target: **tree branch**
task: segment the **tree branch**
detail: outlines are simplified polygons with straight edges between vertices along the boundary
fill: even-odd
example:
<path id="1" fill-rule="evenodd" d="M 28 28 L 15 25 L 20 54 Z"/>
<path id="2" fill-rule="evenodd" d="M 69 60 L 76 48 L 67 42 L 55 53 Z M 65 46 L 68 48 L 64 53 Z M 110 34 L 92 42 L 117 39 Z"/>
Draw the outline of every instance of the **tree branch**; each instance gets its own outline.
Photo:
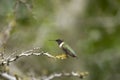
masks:
<path id="1" fill-rule="evenodd" d="M 77 77 L 81 79 L 85 78 L 88 74 L 88 72 L 80 72 L 82 73 L 75 72 L 72 72 L 68 73 L 56 73 L 49 75 L 51 76 L 46 76 L 42 77 L 42 80 L 51 80 L 55 78 L 64 77 Z"/>
<path id="2" fill-rule="evenodd" d="M 17 80 L 16 77 L 11 75 L 7 73 L 0 73 L 0 76 L 8 80 Z"/>
<path id="3" fill-rule="evenodd" d="M 0 65 L 6 65 L 4 64 L 10 65 L 8 64 L 17 60 L 22 57 L 33 56 L 31 55 L 39 56 L 43 55 L 49 57 L 49 58 L 53 58 L 56 59 L 56 57 L 52 55 L 47 52 L 42 52 L 44 51 L 39 52 L 35 51 L 41 49 L 39 48 L 35 48 L 30 50 L 20 53 L 22 54 L 17 55 L 14 57 L 10 57 L 2 59 Z"/>

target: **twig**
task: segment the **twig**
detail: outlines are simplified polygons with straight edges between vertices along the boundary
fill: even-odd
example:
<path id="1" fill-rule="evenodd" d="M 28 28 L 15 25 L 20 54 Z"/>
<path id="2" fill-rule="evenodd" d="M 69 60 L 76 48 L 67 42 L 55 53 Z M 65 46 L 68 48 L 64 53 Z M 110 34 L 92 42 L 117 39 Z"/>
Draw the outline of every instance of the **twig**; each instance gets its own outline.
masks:
<path id="1" fill-rule="evenodd" d="M 34 51 L 37 50 L 39 50 L 41 48 L 36 48 L 23 52 L 20 54 L 14 57 L 4 58 L 6 59 L 1 60 L 0 66 L 1 65 L 6 65 L 4 64 L 10 65 L 8 64 L 17 60 L 22 57 L 33 56 L 31 55 L 39 56 L 43 55 L 48 57 L 51 58 L 56 58 L 56 57 L 52 55 L 47 52 L 42 52 L 44 51 L 38 52 Z"/>
<path id="2" fill-rule="evenodd" d="M 18 0 L 19 2 L 23 3 L 26 7 L 28 10 L 30 12 L 33 18 L 34 18 L 36 21 L 38 21 L 37 18 L 35 15 L 33 11 L 33 4 L 29 4 L 27 1 L 27 0 Z M 29 1 L 29 0 L 28 1 Z"/>
<path id="3" fill-rule="evenodd" d="M 7 73 L 0 73 L 0 77 L 1 76 L 6 79 L 9 80 L 17 80 L 16 77 L 11 75 Z"/>
<path id="4" fill-rule="evenodd" d="M 27 0 L 17 0 L 25 5 L 29 11 L 32 11 L 32 5 L 31 5 L 27 3 Z M 29 1 L 29 0 L 28 0 Z"/>
<path id="5" fill-rule="evenodd" d="M 15 27 L 15 21 L 13 20 L 11 20 L 8 25 L 6 30 L 1 33 L 0 38 L 0 47 L 2 47 L 5 43 L 6 45 L 6 43 L 8 40 L 10 36 L 11 30 L 12 32 L 14 25 Z"/>
<path id="6" fill-rule="evenodd" d="M 82 73 L 75 72 L 71 72 L 69 73 L 56 73 L 49 75 L 51 76 L 46 76 L 42 77 L 42 80 L 51 80 L 55 78 L 64 77 L 71 77 L 69 76 L 73 77 L 77 77 L 81 79 L 85 78 L 88 74 L 88 72 L 80 72 Z"/>
<path id="7" fill-rule="evenodd" d="M 49 76 L 41 76 L 41 78 L 40 79 L 36 78 L 38 79 L 34 78 L 34 80 L 51 80 L 55 78 L 66 77 L 77 77 L 81 79 L 85 78 L 88 74 L 88 72 L 80 72 L 82 73 L 75 72 L 71 72 L 69 73 L 56 73 L 52 74 Z M 19 77 L 14 75 L 14 76 L 9 74 L 5 72 L 6 73 L 0 73 L 0 77 L 1 76 L 6 79 L 9 80 L 19 80 L 21 78 Z"/>
<path id="8" fill-rule="evenodd" d="M 9 19 L 10 16 L 11 17 L 13 18 L 10 18 L 10 22 L 9 20 L 6 30 L 0 33 L 0 47 L 4 47 L 4 43 L 5 45 L 10 37 L 11 32 L 16 25 L 16 18 L 15 20 L 16 16 L 15 17 L 16 13 L 16 10 L 18 3 L 16 1 L 14 8 L 13 7 L 14 12 L 10 15 L 9 14 L 7 18 Z"/>

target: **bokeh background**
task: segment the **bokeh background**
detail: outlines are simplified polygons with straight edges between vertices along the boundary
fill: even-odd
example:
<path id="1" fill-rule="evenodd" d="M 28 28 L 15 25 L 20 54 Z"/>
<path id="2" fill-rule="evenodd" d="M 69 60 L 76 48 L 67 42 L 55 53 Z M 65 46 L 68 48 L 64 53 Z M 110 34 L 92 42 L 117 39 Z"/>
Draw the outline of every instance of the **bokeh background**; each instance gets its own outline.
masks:
<path id="1" fill-rule="evenodd" d="M 0 0 L 0 30 L 1 34 L 6 29 L 7 29 L 8 24 L 15 16 L 16 20 L 16 25 L 11 32 L 7 41 L 5 45 L 4 44 L 6 54 L 9 55 L 15 51 L 17 51 L 16 55 L 23 51 L 37 47 L 41 47 L 41 50 L 48 52 L 53 55 L 57 55 L 63 53 L 58 47 L 56 43 L 52 41 L 48 41 L 51 40 L 58 39 L 58 38 L 62 39 L 66 42 L 74 49 L 77 54 L 78 58 L 76 59 L 71 57 L 67 59 L 63 60 L 55 60 L 47 57 L 41 56 L 31 56 L 26 58 L 22 58 L 15 62 L 10 65 L 11 69 L 12 72 L 21 74 L 22 76 L 29 75 L 33 74 L 37 76 L 44 75 L 48 75 L 55 72 L 65 72 L 78 71 L 82 72 L 87 71 L 89 72 L 89 76 L 88 76 L 83 80 L 119 80 L 120 78 L 120 21 L 119 23 L 120 17 L 120 0 L 19 0 L 24 2 L 26 3 L 19 2 L 19 3 L 15 9 L 15 4 L 17 0 Z M 79 80 L 79 78 L 71 77 L 64 77 L 60 78 L 56 78 L 53 80 Z M 14 10 L 15 14 L 13 15 Z"/>

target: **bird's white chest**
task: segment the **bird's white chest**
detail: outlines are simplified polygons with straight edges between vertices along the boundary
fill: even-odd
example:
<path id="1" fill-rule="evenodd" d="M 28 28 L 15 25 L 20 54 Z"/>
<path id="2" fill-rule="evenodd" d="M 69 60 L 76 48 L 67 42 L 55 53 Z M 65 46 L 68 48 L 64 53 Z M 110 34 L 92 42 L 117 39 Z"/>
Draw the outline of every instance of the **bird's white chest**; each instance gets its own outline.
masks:
<path id="1" fill-rule="evenodd" d="M 62 42 L 59 46 L 61 49 L 64 44 L 64 42 Z"/>

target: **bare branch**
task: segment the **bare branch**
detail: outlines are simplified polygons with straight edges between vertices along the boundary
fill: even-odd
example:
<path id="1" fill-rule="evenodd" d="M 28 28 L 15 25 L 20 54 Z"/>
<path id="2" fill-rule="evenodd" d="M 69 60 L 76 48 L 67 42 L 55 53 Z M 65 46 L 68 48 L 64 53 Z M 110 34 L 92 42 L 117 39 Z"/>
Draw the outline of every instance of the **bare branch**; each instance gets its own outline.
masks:
<path id="1" fill-rule="evenodd" d="M 53 58 L 56 59 L 56 57 L 52 55 L 47 52 L 42 52 L 44 51 L 39 52 L 35 51 L 40 49 L 41 48 L 36 48 L 23 52 L 20 54 L 14 57 L 9 57 L 2 60 L 1 61 L 0 65 L 6 65 L 4 64 L 10 65 L 8 64 L 17 60 L 22 57 L 33 56 L 31 55 L 39 56 L 43 55 L 49 57 L 49 58 Z"/>
<path id="2" fill-rule="evenodd" d="M 32 17 L 37 21 L 38 21 L 36 15 L 35 17 L 35 13 L 33 11 L 33 4 L 28 3 L 27 0 L 17 0 L 22 3 L 23 3 L 31 14 Z M 28 1 L 29 1 L 30 0 L 28 0 Z"/>
<path id="3" fill-rule="evenodd" d="M 17 80 L 16 77 L 11 75 L 7 73 L 0 73 L 0 77 L 1 76 L 6 79 L 9 80 Z"/>
<path id="4" fill-rule="evenodd" d="M 18 0 L 25 5 L 29 11 L 32 11 L 32 5 L 28 3 L 27 4 L 27 0 Z M 28 1 L 29 1 L 30 0 L 28 0 Z"/>
<path id="5" fill-rule="evenodd" d="M 37 79 L 39 78 L 34 78 L 34 80 L 51 80 L 55 78 L 66 77 L 77 77 L 81 79 L 85 78 L 88 74 L 88 72 L 82 72 L 80 73 L 76 72 L 72 72 L 66 73 L 68 72 L 64 73 L 66 72 L 62 73 L 56 73 L 52 74 L 49 76 L 41 76 L 41 78 Z M 6 73 L 0 73 L 0 77 L 1 76 L 6 79 L 9 80 L 21 80 L 20 77 L 16 76 L 18 75 L 14 75 L 14 76 L 9 74 L 5 72 Z M 30 78 L 29 77 L 29 79 L 30 79 Z"/>
<path id="6" fill-rule="evenodd" d="M 85 78 L 88 74 L 88 72 L 80 72 L 82 73 L 75 72 L 72 72 L 68 73 L 56 73 L 49 75 L 51 76 L 46 76 L 42 77 L 42 80 L 51 80 L 55 78 L 64 77 L 77 77 L 81 79 Z"/>
<path id="7" fill-rule="evenodd" d="M 12 31 L 14 26 L 15 26 L 15 22 L 16 21 L 12 20 L 8 23 L 7 29 L 1 33 L 0 38 L 0 47 L 2 47 L 5 43 L 6 45 L 6 43 L 8 40 L 10 36 L 11 32 Z"/>
<path id="8" fill-rule="evenodd" d="M 18 5 L 16 1 L 14 8 L 13 7 L 14 12 L 13 13 L 8 15 L 7 18 L 9 19 L 10 17 L 10 21 L 8 23 L 6 30 L 1 32 L 0 35 L 0 47 L 4 47 L 4 43 L 5 45 L 10 37 L 11 33 L 11 32 L 16 25 L 16 22 L 15 17 L 16 19 L 15 13 L 17 6 Z"/>

